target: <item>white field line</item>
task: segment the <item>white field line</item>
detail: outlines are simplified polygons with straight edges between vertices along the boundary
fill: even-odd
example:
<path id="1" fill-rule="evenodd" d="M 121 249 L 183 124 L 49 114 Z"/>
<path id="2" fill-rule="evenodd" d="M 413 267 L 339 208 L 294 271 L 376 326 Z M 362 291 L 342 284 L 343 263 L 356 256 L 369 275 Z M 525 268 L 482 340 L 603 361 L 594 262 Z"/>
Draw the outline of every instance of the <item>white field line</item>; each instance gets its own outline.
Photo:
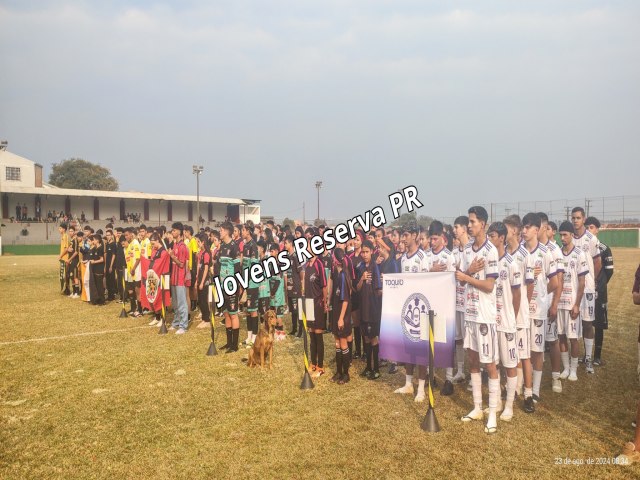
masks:
<path id="1" fill-rule="evenodd" d="M 79 333 L 61 336 L 57 336 L 37 338 L 21 340 L 6 342 L 0 342 L 0 346 L 36 342 L 42 342 L 52 340 L 56 340 L 72 338 L 77 337 L 87 336 L 108 334 L 113 333 L 125 332 L 134 330 L 139 329 L 148 329 L 151 327 L 144 325 L 146 326 L 140 326 L 123 329 L 106 330 L 93 332 L 89 332 Z"/>

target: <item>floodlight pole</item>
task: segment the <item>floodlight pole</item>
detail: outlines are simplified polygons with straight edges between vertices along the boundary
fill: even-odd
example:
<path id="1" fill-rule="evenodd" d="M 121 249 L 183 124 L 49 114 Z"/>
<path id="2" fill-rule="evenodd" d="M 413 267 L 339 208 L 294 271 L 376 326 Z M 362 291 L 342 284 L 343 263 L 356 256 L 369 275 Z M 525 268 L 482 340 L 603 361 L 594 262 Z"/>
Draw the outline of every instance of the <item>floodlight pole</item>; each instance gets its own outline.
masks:
<path id="1" fill-rule="evenodd" d="M 315 186 L 317 190 L 317 217 L 318 223 L 320 220 L 320 190 L 322 187 L 323 182 L 321 181 L 316 181 Z"/>
<path id="2" fill-rule="evenodd" d="M 199 177 L 202 173 L 204 169 L 204 166 L 193 165 L 193 172 L 196 176 L 197 198 L 197 213 L 196 232 L 200 231 L 200 210 L 199 187 Z"/>

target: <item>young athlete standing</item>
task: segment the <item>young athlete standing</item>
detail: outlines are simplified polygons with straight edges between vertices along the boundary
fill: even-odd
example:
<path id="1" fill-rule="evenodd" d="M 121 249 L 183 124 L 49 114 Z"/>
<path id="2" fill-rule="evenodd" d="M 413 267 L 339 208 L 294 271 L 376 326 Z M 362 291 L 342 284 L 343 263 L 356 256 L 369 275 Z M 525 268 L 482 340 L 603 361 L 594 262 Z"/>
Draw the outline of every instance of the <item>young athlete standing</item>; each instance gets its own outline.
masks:
<path id="1" fill-rule="evenodd" d="M 595 331 L 595 350 L 593 360 L 593 365 L 599 366 L 604 365 L 604 361 L 601 356 L 603 342 L 604 330 L 608 329 L 608 310 L 607 306 L 608 298 L 608 291 L 607 286 L 614 272 L 613 256 L 609 247 L 599 240 L 598 235 L 601 224 L 598 219 L 594 217 L 588 217 L 585 222 L 590 233 L 598 239 L 602 267 L 599 276 L 595 278 L 596 286 L 595 311 L 593 326 Z"/>
<path id="2" fill-rule="evenodd" d="M 589 270 L 587 256 L 580 248 L 575 247 L 573 243 L 574 227 L 570 222 L 564 221 L 559 228 L 562 243 L 563 263 L 564 272 L 562 292 L 560 298 L 558 314 L 558 329 L 562 362 L 564 367 L 561 377 L 563 379 L 567 378 L 571 381 L 577 381 L 577 372 L 579 347 L 578 340 L 581 335 L 582 325 L 580 319 L 580 309 L 582 296 L 585 288 L 586 280 Z M 571 346 L 571 361 L 569 355 L 567 339 Z"/>
<path id="3" fill-rule="evenodd" d="M 523 408 L 526 413 L 533 413 L 535 409 L 533 398 L 533 376 L 531 360 L 529 301 L 533 297 L 534 281 L 534 271 L 529 262 L 529 254 L 525 246 L 520 243 L 522 228 L 522 223 L 519 215 L 509 215 L 503 222 L 507 228 L 507 251 L 519 267 L 526 289 L 521 296 L 520 309 L 516 314 L 516 332 L 518 364 L 517 373 L 518 380 L 516 390 L 518 394 L 522 394 L 522 387 L 524 387 L 524 403 Z"/>
<path id="4" fill-rule="evenodd" d="M 212 270 L 209 237 L 204 233 L 200 233 L 195 237 L 198 244 L 198 252 L 195 259 L 196 265 L 196 274 L 194 281 L 198 294 L 198 304 L 201 314 L 202 321 L 197 328 L 206 328 L 211 326 L 211 316 L 209 300 L 210 282 Z"/>
<path id="5" fill-rule="evenodd" d="M 271 299 L 270 306 L 276 313 L 276 325 L 274 337 L 275 340 L 280 341 L 285 340 L 286 336 L 284 329 L 283 321 L 285 304 L 285 281 L 281 272 L 269 278 Z M 277 258 L 279 251 L 279 247 L 277 243 L 272 243 L 269 247 L 270 255 Z"/>
<path id="6" fill-rule="evenodd" d="M 420 273 L 428 271 L 427 259 L 425 254 L 419 247 L 419 228 L 415 225 L 410 225 L 405 230 L 402 236 L 402 239 L 406 245 L 407 250 L 403 255 L 401 259 L 401 273 Z M 413 383 L 413 376 L 415 369 L 415 365 L 411 364 L 405 364 L 406 375 L 405 378 L 405 385 L 395 390 L 394 393 L 403 394 L 413 394 L 414 390 Z M 418 370 L 419 384 L 417 393 L 414 399 L 415 402 L 422 402 L 426 399 L 424 390 L 426 379 L 426 367 L 419 365 Z"/>
<path id="7" fill-rule="evenodd" d="M 585 227 L 585 213 L 583 208 L 579 207 L 572 208 L 571 217 L 575 231 L 573 243 L 586 254 L 589 268 L 589 272 L 585 279 L 585 287 L 584 296 L 582 300 L 580 315 L 582 323 L 585 351 L 585 364 L 586 372 L 591 374 L 594 373 L 592 359 L 594 340 L 594 333 L 593 322 L 595 318 L 595 280 L 600 274 L 602 265 L 600 255 L 599 245 L 598 239 L 591 234 Z"/>
<path id="8" fill-rule="evenodd" d="M 304 283 L 305 312 L 310 339 L 311 368 L 313 372 L 313 376 L 317 378 L 324 374 L 323 359 L 324 361 L 324 344 L 323 335 L 325 328 L 325 314 L 328 310 L 328 306 L 325 304 L 326 294 L 326 282 L 324 268 L 319 258 L 312 252 L 310 252 L 312 256 L 307 262 L 305 268 Z"/>
<path id="9" fill-rule="evenodd" d="M 447 238 L 444 229 L 443 223 L 435 219 L 429 226 L 426 233 L 428 240 L 429 249 L 426 253 L 427 267 L 429 272 L 456 272 L 455 259 L 452 253 L 447 247 Z M 446 369 L 446 379 L 440 393 L 445 396 L 453 395 L 453 366 Z"/>
<path id="10" fill-rule="evenodd" d="M 536 404 L 540 399 L 540 391 L 545 345 L 545 338 L 549 313 L 551 306 L 549 293 L 555 292 L 557 288 L 557 276 L 556 264 L 552 255 L 539 240 L 539 232 L 541 225 L 541 218 L 535 213 L 528 213 L 522 219 L 524 245 L 528 253 L 529 266 L 534 270 L 534 283 L 533 296 L 529 299 L 531 360 L 533 371 L 532 399 Z M 559 379 L 559 372 L 552 372 L 556 374 L 551 378 Z M 556 306 L 559 299 L 555 299 Z M 554 304 L 553 308 L 558 309 Z"/>
<path id="11" fill-rule="evenodd" d="M 464 358 L 465 354 L 463 344 L 463 337 L 465 329 L 464 323 L 464 319 L 466 295 L 466 286 L 456 280 L 456 305 L 455 352 L 457 367 L 457 371 L 451 382 L 457 384 L 465 382 L 464 363 Z M 463 252 L 470 242 L 468 231 L 468 225 L 469 221 L 467 216 L 460 216 L 455 219 L 453 229 L 454 236 L 458 244 L 453 251 L 455 269 L 459 271 L 461 264 Z"/>
<path id="12" fill-rule="evenodd" d="M 291 313 L 292 329 L 289 335 L 296 335 L 297 338 L 301 338 L 303 334 L 302 322 L 299 318 L 299 314 L 302 307 L 302 303 L 301 296 L 304 270 L 298 261 L 293 244 L 294 240 L 294 236 L 288 235 L 284 241 L 284 246 L 287 252 L 287 256 L 291 263 L 291 267 L 285 274 L 286 278 L 288 306 Z"/>
<path id="13" fill-rule="evenodd" d="M 188 306 L 188 288 L 186 285 L 186 272 L 188 268 L 188 263 L 189 253 L 183 239 L 184 226 L 179 222 L 175 222 L 171 228 L 171 234 L 173 238 L 173 248 L 168 252 L 172 261 L 171 266 L 171 294 L 174 313 L 174 318 L 170 329 L 176 330 L 176 335 L 181 335 L 187 332 L 189 323 Z"/>
<path id="14" fill-rule="evenodd" d="M 340 384 L 348 383 L 350 380 L 349 371 L 351 356 L 347 340 L 351 333 L 350 299 L 353 288 L 351 281 L 351 277 L 345 270 L 347 265 L 345 259 L 345 251 L 341 248 L 335 248 L 333 252 L 333 259 L 332 303 L 331 318 L 332 316 L 331 328 L 334 336 L 336 349 L 336 372 L 331 380 Z"/>
<path id="15" fill-rule="evenodd" d="M 220 280 L 222 284 L 227 277 L 231 277 L 240 271 L 240 252 L 236 243 L 232 238 L 234 231 L 233 224 L 226 222 L 221 225 L 220 234 L 221 240 L 219 257 L 220 261 Z M 224 302 L 222 309 L 224 313 L 227 338 L 227 343 L 223 348 L 227 348 L 227 353 L 238 351 L 239 333 L 238 302 L 238 294 L 228 295 L 223 292 Z"/>
<path id="16" fill-rule="evenodd" d="M 259 285 L 250 278 L 247 290 L 247 339 L 242 343 L 251 348 L 257 334 L 259 321 L 258 316 Z M 242 256 L 242 269 L 250 269 L 251 266 L 259 262 L 258 247 L 252 235 L 254 228 L 253 223 L 247 223 L 242 226 L 241 233 L 243 241 Z"/>
<path id="17" fill-rule="evenodd" d="M 361 375 L 371 380 L 375 380 L 380 377 L 379 366 L 379 348 L 378 339 L 380 330 L 382 283 L 378 266 L 372 259 L 374 246 L 370 240 L 364 240 L 361 249 L 361 255 L 362 261 L 358 270 L 357 288 L 360 300 L 360 319 L 365 341 L 366 367 Z"/>
<path id="18" fill-rule="evenodd" d="M 507 228 L 502 222 L 495 222 L 488 228 L 488 239 L 496 247 L 499 257 L 499 274 L 496 289 L 496 309 L 497 313 L 496 324 L 498 336 L 499 355 L 500 363 L 506 372 L 507 382 L 507 391 L 505 407 L 499 418 L 504 421 L 510 421 L 513 416 L 513 404 L 515 396 L 517 383 L 517 372 L 516 368 L 518 363 L 516 336 L 516 314 L 519 310 L 521 299 L 521 283 L 522 277 L 520 269 L 513 259 L 506 251 Z"/>
<path id="19" fill-rule="evenodd" d="M 485 231 L 488 215 L 484 207 L 474 206 L 469 209 L 469 232 L 475 239 L 474 243 L 466 247 L 462 259 L 462 269 L 456 272 L 456 277 L 461 283 L 466 284 L 466 300 L 464 345 L 467 350 L 470 364 L 474 409 L 461 419 L 465 422 L 483 419 L 480 365 L 483 365 L 489 376 L 489 416 L 484 432 L 493 435 L 497 430 L 497 419 L 496 415 L 500 392 L 500 386 L 496 363 L 498 355 L 498 342 L 496 328 L 496 308 L 495 285 L 498 274 L 498 251 L 487 239 Z"/>

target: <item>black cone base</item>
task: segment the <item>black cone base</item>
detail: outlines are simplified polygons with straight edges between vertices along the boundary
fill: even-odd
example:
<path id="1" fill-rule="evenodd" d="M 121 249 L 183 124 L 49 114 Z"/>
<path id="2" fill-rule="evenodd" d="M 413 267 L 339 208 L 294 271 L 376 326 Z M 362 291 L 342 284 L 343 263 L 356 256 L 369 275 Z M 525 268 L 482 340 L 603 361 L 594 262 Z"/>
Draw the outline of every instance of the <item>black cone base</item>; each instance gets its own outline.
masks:
<path id="1" fill-rule="evenodd" d="M 305 390 L 313 389 L 314 385 L 308 370 L 305 369 L 305 371 L 300 388 L 300 389 Z"/>
<path id="2" fill-rule="evenodd" d="M 168 332 L 165 321 L 163 320 L 162 320 L 160 328 L 158 332 L 158 334 L 163 335 L 168 333 Z"/>
<path id="3" fill-rule="evenodd" d="M 218 354 L 216 347 L 214 343 L 215 342 L 211 342 L 208 350 L 206 354 L 208 356 L 214 356 Z"/>
<path id="4" fill-rule="evenodd" d="M 119 318 L 127 318 L 127 314 L 124 308 L 120 310 Z"/>
<path id="5" fill-rule="evenodd" d="M 440 427 L 437 420 L 434 409 L 430 406 L 421 424 L 422 431 L 430 432 L 435 433 L 440 431 Z"/>

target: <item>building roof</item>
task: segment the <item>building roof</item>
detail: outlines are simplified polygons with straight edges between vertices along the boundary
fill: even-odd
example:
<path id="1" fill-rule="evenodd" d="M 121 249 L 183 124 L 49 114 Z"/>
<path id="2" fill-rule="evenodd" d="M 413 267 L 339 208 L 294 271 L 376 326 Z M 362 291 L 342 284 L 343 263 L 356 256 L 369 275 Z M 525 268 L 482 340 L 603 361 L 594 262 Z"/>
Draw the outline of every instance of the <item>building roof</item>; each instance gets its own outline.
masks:
<path id="1" fill-rule="evenodd" d="M 196 202 L 198 197 L 194 195 L 181 195 L 150 193 L 131 191 L 111 191 L 89 190 L 59 188 L 44 182 L 42 187 L 29 187 L 13 185 L 9 182 L 1 182 L 0 187 L 1 192 L 41 195 L 110 198 L 173 201 Z M 12 165 L 18 166 L 39 165 L 32 161 L 8 151 L 6 148 L 0 150 L 0 164 L 9 166 Z M 203 196 L 202 194 L 199 198 L 201 202 L 208 203 L 215 203 L 231 205 L 252 205 L 260 202 L 260 200 Z"/>
<path id="2" fill-rule="evenodd" d="M 2 192 L 41 195 L 84 197 L 113 198 L 151 200 L 197 202 L 197 195 L 180 195 L 136 192 L 88 190 L 58 188 L 44 183 L 42 188 L 32 187 L 20 187 L 3 184 L 2 188 Z M 255 200 L 235 198 L 215 197 L 200 195 L 199 200 L 205 203 L 216 203 L 232 205 L 251 205 L 259 202 L 259 200 Z"/>

